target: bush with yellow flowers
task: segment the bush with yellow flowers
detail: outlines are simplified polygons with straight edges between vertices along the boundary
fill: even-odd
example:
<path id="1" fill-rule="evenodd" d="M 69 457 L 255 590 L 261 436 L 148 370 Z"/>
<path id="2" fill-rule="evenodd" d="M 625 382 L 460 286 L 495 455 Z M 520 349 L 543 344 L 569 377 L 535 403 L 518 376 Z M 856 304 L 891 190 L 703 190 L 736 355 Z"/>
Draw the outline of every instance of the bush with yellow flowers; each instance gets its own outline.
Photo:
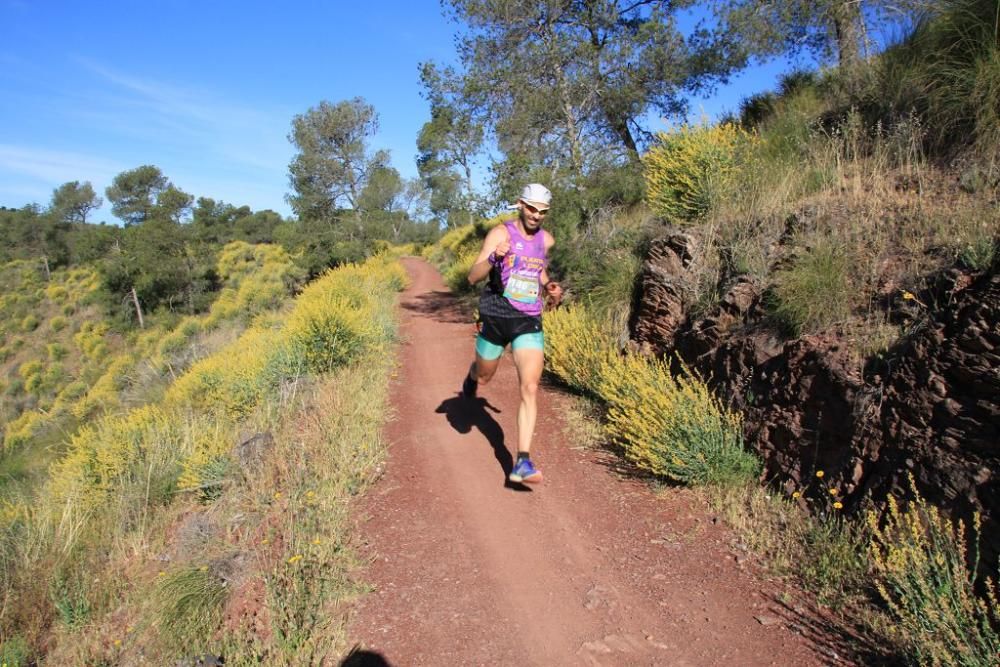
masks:
<path id="1" fill-rule="evenodd" d="M 639 467 L 660 476 L 689 485 L 724 485 L 745 482 L 757 477 L 760 467 L 758 460 L 743 447 L 741 417 L 721 405 L 702 381 L 690 375 L 673 375 L 665 362 L 636 355 L 626 355 L 602 362 L 598 393 L 607 406 L 606 431 L 611 438 L 622 446 L 626 457 Z"/>
<path id="2" fill-rule="evenodd" d="M 647 189 L 647 202 L 653 211 L 675 223 L 696 221 L 712 210 L 724 194 L 747 151 L 758 142 L 757 138 L 731 122 L 713 125 L 705 123 L 698 125 L 685 125 L 674 131 L 657 133 L 655 144 L 642 158 Z"/>
<path id="3" fill-rule="evenodd" d="M 546 351 L 545 360 L 547 368 L 573 389 L 596 396 L 600 384 L 602 367 L 617 362 L 619 354 L 609 333 L 598 319 L 583 306 L 571 305 L 545 314 L 543 321 Z"/>
<path id="4" fill-rule="evenodd" d="M 113 358 L 105 369 L 103 373 L 84 395 L 69 409 L 79 419 L 85 419 L 103 413 L 114 411 L 120 404 L 120 392 L 129 384 L 130 374 L 134 369 L 136 358 L 129 354 L 120 354 Z"/>
<path id="5" fill-rule="evenodd" d="M 964 521 L 950 521 L 921 497 L 911 475 L 910 484 L 914 499 L 901 506 L 893 496 L 888 497 L 888 510 L 881 518 L 873 512 L 866 515 L 871 533 L 870 552 L 875 585 L 895 622 L 891 627 L 892 636 L 919 665 L 993 667 L 1000 659 L 1000 608 L 996 584 L 990 577 L 978 583 L 983 595 L 977 595 L 977 577 L 979 566 L 978 538 L 980 531 L 980 518 L 978 512 L 973 516 L 972 558 L 966 548 L 970 541 Z"/>
<path id="6" fill-rule="evenodd" d="M 689 374 L 674 375 L 666 362 L 637 355 L 620 353 L 605 325 L 583 306 L 574 305 L 545 315 L 546 367 L 574 389 L 598 397 L 605 409 L 604 429 L 610 439 L 622 447 L 624 455 L 638 467 L 676 482 L 693 485 L 723 485 L 745 482 L 756 478 L 760 468 L 759 460 L 743 447 L 741 417 L 723 407 L 700 379 Z"/>

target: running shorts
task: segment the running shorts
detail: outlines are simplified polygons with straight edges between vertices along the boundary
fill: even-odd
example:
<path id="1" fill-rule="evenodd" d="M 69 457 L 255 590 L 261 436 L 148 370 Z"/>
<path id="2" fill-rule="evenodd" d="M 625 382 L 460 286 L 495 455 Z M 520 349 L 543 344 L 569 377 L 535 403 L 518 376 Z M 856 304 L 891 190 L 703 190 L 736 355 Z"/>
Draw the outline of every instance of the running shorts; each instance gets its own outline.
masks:
<path id="1" fill-rule="evenodd" d="M 500 357 L 506 345 L 510 344 L 513 349 L 544 349 L 544 341 L 540 316 L 526 316 L 510 318 L 487 317 L 482 317 L 480 331 L 476 341 L 476 353 L 485 360 L 492 360 Z"/>

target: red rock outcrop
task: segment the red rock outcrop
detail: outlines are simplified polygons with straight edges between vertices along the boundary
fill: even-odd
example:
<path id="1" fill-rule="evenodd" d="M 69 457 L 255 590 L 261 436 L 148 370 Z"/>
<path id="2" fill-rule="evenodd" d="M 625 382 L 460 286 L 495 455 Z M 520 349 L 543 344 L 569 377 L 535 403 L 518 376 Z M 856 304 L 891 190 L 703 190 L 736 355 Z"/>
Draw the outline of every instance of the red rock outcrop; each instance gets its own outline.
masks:
<path id="1" fill-rule="evenodd" d="M 829 502 L 831 488 L 847 511 L 855 511 L 869 501 L 881 502 L 888 492 L 905 493 L 912 473 L 920 493 L 955 516 L 966 518 L 976 509 L 984 514 L 985 554 L 1000 554 L 1000 481 L 993 470 L 1000 470 L 1000 278 L 997 268 L 979 275 L 952 269 L 942 274 L 918 301 L 898 304 L 896 315 L 914 317 L 911 333 L 885 354 L 862 364 L 849 354 L 836 333 L 785 340 L 770 324 L 761 303 L 762 287 L 748 278 L 737 278 L 717 306 L 704 316 L 689 320 L 683 308 L 683 286 L 691 280 L 681 254 L 668 239 L 657 245 L 644 266 L 632 330 L 636 348 L 659 355 L 674 355 L 708 380 L 725 400 L 744 413 L 747 439 L 765 461 L 765 475 L 790 493 L 796 489 Z"/>

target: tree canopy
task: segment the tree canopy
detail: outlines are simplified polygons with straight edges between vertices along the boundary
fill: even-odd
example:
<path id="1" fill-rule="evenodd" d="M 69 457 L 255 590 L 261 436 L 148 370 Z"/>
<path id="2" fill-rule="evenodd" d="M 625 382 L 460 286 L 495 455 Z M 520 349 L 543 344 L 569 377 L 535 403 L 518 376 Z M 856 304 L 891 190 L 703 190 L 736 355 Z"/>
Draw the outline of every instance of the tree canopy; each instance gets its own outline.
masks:
<path id="1" fill-rule="evenodd" d="M 466 28 L 459 41 L 459 55 L 464 71 L 447 85 L 454 97 L 463 98 L 492 132 L 507 161 L 506 170 L 519 171 L 518 164 L 542 164 L 553 174 L 568 173 L 570 182 L 579 184 L 590 169 L 605 163 L 635 163 L 647 134 L 642 121 L 651 110 L 670 117 L 684 109 L 683 92 L 725 73 L 731 65 L 721 51 L 711 49 L 702 30 L 686 37 L 677 26 L 676 13 L 692 5 L 691 1 L 640 0 L 446 0 L 453 18 Z"/>

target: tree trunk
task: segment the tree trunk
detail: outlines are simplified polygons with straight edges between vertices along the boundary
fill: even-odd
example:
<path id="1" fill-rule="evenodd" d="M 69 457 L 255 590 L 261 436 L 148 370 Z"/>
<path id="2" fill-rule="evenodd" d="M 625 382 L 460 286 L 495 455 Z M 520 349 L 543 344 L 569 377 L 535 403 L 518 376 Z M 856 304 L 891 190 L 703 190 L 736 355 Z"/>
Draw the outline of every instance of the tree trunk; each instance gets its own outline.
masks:
<path id="1" fill-rule="evenodd" d="M 43 256 L 42 258 L 45 270 L 46 276 L 47 281 L 51 281 L 51 275 L 50 268 L 47 256 Z"/>
<path id="2" fill-rule="evenodd" d="M 636 142 L 628 126 L 627 119 L 612 111 L 605 108 L 604 112 L 610 126 L 620 139 L 627 149 L 629 153 L 629 160 L 634 163 L 639 163 L 639 154 Z"/>
<path id="3" fill-rule="evenodd" d="M 140 328 L 144 328 L 144 321 L 142 311 L 137 295 L 134 285 L 131 289 L 130 294 L 136 311 L 140 326 Z"/>
<path id="4" fill-rule="evenodd" d="M 839 67 L 850 74 L 854 73 L 861 61 L 861 38 L 864 33 L 863 16 L 861 10 L 861 0 L 834 0 L 831 9 L 831 14 L 837 43 Z"/>

